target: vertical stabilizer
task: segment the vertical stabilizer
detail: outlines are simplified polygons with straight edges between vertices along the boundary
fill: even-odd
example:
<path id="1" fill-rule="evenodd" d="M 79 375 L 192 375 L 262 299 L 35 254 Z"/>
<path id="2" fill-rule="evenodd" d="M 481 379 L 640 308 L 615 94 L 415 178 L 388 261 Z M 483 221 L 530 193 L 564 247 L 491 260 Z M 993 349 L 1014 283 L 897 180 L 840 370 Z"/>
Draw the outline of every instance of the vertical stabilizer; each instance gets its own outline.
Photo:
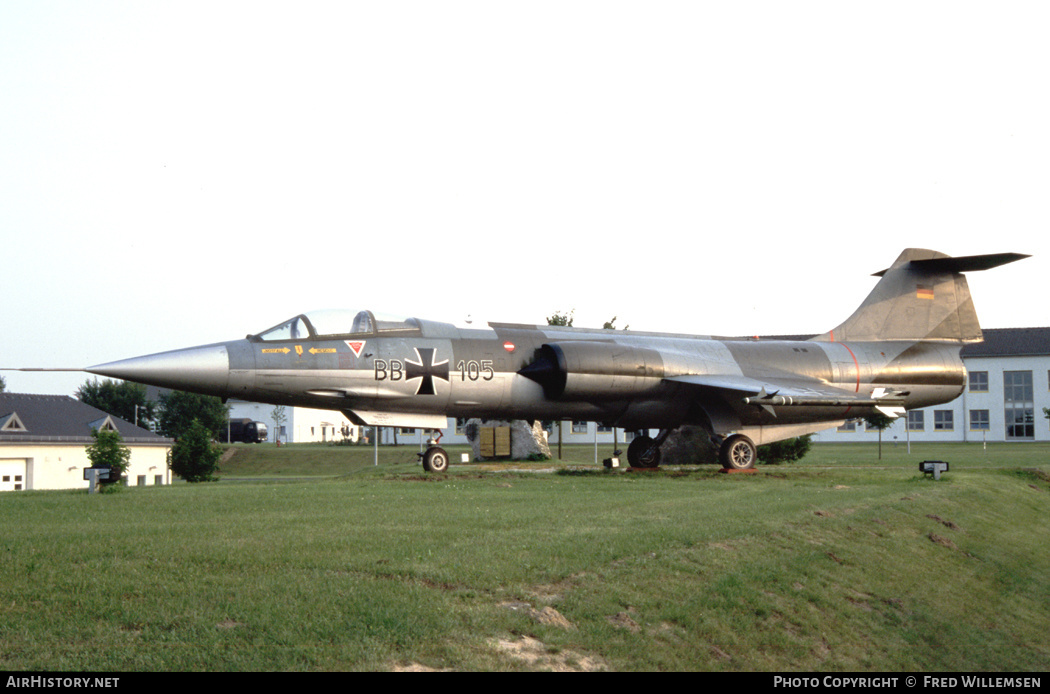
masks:
<path id="1" fill-rule="evenodd" d="M 883 340 L 961 342 L 979 342 L 984 338 L 963 272 L 990 269 L 1028 256 L 1014 253 L 953 257 L 934 251 L 922 249 L 906 249 L 889 269 L 875 274 L 882 278 L 860 307 L 846 321 L 829 332 L 813 339 L 817 341 L 878 341 Z"/>

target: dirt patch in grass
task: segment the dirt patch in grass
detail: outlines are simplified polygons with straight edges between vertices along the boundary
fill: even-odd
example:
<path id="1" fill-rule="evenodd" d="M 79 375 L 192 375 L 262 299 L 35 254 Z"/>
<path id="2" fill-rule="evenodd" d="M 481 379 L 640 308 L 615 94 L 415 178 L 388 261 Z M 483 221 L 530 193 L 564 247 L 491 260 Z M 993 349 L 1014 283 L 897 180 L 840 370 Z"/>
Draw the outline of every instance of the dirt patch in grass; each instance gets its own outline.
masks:
<path id="1" fill-rule="evenodd" d="M 931 541 L 939 545 L 953 550 L 958 549 L 955 543 L 950 539 L 931 532 L 928 536 Z"/>
<path id="2" fill-rule="evenodd" d="M 625 612 L 620 612 L 615 615 L 606 617 L 607 621 L 615 627 L 625 629 L 632 633 L 639 633 L 641 629 L 640 625 L 632 618 L 630 614 L 633 610 Z"/>
<path id="3" fill-rule="evenodd" d="M 929 514 L 925 517 L 936 521 L 948 528 L 955 531 L 961 531 L 961 527 L 952 521 L 943 519 L 935 514 Z"/>
<path id="4" fill-rule="evenodd" d="M 558 672 L 590 672 L 603 671 L 608 669 L 604 660 L 596 656 L 585 655 L 569 650 L 557 650 L 548 648 L 542 641 L 526 636 L 514 640 L 496 639 L 490 644 L 502 655 L 524 664 L 528 669 Z"/>
<path id="5" fill-rule="evenodd" d="M 522 602 L 504 602 L 500 606 L 516 612 L 521 612 L 525 614 L 535 621 L 540 624 L 562 628 L 568 630 L 575 630 L 577 627 L 553 607 L 546 606 L 538 610 L 528 603 Z"/>

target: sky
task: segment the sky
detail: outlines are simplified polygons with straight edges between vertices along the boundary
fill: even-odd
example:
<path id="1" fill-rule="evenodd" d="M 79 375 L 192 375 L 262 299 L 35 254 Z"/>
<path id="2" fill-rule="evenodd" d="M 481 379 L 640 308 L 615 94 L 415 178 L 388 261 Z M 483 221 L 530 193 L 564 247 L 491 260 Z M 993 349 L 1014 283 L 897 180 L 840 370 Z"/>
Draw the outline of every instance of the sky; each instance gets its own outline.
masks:
<path id="1" fill-rule="evenodd" d="M 547 315 L 574 310 L 575 326 L 598 327 L 611 318 L 633 330 L 728 335 L 823 333 L 849 316 L 904 247 L 931 248 L 954 256 L 1017 251 L 1034 257 L 968 278 L 983 327 L 1050 326 L 1044 287 L 1050 268 L 1050 6 L 1043 2 L 690 2 L 558 1 L 208 2 L 6 0 L 0 4 L 0 367 L 80 367 L 258 333 L 296 314 L 320 308 L 349 308 L 448 321 L 545 323 Z M 9 392 L 72 394 L 88 374 L 3 372 Z"/>

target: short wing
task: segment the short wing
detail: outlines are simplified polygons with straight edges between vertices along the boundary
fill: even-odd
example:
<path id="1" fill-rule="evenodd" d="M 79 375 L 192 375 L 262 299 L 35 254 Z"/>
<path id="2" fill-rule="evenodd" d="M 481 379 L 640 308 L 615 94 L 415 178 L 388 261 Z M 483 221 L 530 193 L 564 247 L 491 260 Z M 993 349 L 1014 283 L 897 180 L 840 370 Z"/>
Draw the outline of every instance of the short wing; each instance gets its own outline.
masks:
<path id="1" fill-rule="evenodd" d="M 670 377 L 664 380 L 702 388 L 711 388 L 738 394 L 744 403 L 759 406 L 773 413 L 772 407 L 876 407 L 885 414 L 892 417 L 900 416 L 903 412 L 901 394 L 883 389 L 877 389 L 871 394 L 854 392 L 811 381 L 788 379 L 763 379 L 744 376 L 699 374 Z"/>

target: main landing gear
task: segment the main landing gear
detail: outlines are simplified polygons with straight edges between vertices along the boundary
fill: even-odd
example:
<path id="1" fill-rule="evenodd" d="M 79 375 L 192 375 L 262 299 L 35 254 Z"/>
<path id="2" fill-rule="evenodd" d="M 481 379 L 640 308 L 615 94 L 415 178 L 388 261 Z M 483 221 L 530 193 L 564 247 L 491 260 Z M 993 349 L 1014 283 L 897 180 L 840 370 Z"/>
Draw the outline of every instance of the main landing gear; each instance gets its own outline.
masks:
<path id="1" fill-rule="evenodd" d="M 757 448 L 750 438 L 741 434 L 733 434 L 719 441 L 719 459 L 723 467 L 728 470 L 744 470 L 753 468 L 757 460 Z M 655 439 L 644 435 L 634 437 L 628 448 L 628 461 L 632 468 L 649 469 L 657 467 L 661 460 L 660 448 L 672 430 L 663 430 Z"/>
<path id="2" fill-rule="evenodd" d="M 745 470 L 753 468 L 757 460 L 757 448 L 751 439 L 741 434 L 734 434 L 724 439 L 719 448 L 719 458 L 724 470 Z"/>
<path id="3" fill-rule="evenodd" d="M 660 448 L 670 434 L 672 430 L 666 429 L 660 432 L 656 439 L 645 435 L 635 436 L 628 447 L 628 462 L 632 468 L 650 469 L 658 467 L 661 457 Z"/>
<path id="4" fill-rule="evenodd" d="M 445 450 L 437 445 L 440 441 L 442 435 L 439 431 L 437 438 L 428 439 L 428 446 L 424 452 L 417 454 L 421 459 L 424 470 L 428 472 L 443 472 L 447 471 L 449 464 L 449 455 Z"/>

